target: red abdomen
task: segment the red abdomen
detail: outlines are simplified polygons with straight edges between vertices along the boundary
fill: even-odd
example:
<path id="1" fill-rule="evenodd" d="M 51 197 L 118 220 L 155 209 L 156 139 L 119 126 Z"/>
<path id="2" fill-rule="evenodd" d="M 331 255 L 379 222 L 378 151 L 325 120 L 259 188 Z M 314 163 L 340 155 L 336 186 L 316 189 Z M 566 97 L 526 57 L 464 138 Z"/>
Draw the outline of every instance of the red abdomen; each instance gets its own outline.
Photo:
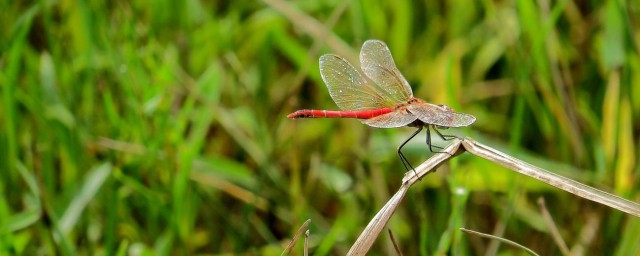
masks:
<path id="1" fill-rule="evenodd" d="M 321 110 L 299 110 L 295 112 L 288 115 L 287 117 L 292 119 L 299 118 L 350 118 L 367 119 L 392 112 L 392 108 L 382 108 L 380 109 L 367 110 L 349 111 L 343 111 Z"/>

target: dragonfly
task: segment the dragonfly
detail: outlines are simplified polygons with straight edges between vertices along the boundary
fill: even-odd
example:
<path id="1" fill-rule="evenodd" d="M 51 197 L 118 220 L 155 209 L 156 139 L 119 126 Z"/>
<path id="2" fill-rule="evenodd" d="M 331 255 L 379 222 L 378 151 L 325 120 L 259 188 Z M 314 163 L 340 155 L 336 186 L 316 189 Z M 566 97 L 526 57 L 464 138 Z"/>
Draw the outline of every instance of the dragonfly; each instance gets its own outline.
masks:
<path id="1" fill-rule="evenodd" d="M 320 73 L 332 99 L 341 110 L 325 110 L 305 109 L 296 111 L 286 116 L 291 119 L 304 118 L 356 118 L 366 125 L 377 128 L 414 127 L 418 129 L 397 147 L 397 153 L 406 171 L 415 170 L 411 164 L 402 152 L 402 148 L 411 140 L 424 129 L 426 129 L 426 142 L 431 152 L 439 153 L 432 150 L 431 135 L 431 129 L 441 138 L 446 141 L 457 137 L 452 135 L 444 135 L 438 129 L 469 126 L 477 120 L 473 115 L 457 112 L 445 105 L 432 104 L 414 97 L 410 85 L 397 68 L 389 49 L 383 41 L 377 40 L 367 40 L 363 45 L 359 55 L 361 68 L 366 76 L 362 75 L 357 69 L 344 58 L 334 54 L 325 54 L 319 58 Z"/>

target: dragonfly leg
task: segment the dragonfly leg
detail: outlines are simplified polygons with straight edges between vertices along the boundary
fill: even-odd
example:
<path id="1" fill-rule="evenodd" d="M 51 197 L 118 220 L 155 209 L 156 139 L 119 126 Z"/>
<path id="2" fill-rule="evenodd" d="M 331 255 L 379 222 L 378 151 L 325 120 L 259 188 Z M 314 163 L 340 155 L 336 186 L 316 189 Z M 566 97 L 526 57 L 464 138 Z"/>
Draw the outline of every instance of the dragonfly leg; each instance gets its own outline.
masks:
<path id="1" fill-rule="evenodd" d="M 427 131 L 426 138 L 426 142 L 429 147 L 429 150 L 433 153 L 446 153 L 450 155 L 452 155 L 450 153 L 442 151 L 433 151 L 432 147 L 443 149 L 443 148 L 438 146 L 432 145 L 431 140 L 430 128 L 428 125 L 426 131 Z M 433 129 L 437 134 L 440 137 L 444 140 L 449 140 L 455 138 L 456 138 L 456 136 L 450 135 L 444 135 L 439 132 L 434 126 Z"/>
<path id="2" fill-rule="evenodd" d="M 414 173 L 417 177 L 417 173 L 406 157 L 404 155 L 401 150 L 405 145 L 406 144 L 418 134 L 423 128 L 421 125 L 416 132 L 415 132 L 401 144 L 398 148 L 397 152 L 404 166 L 407 171 L 413 170 Z"/>
<path id="3" fill-rule="evenodd" d="M 430 130 L 429 126 L 427 126 L 426 133 L 426 143 L 429 147 L 430 152 L 435 153 L 440 153 L 436 151 L 433 151 L 432 147 L 439 148 L 437 149 L 442 149 L 444 148 L 434 145 L 432 145 L 431 138 Z"/>
<path id="4" fill-rule="evenodd" d="M 438 135 L 440 137 L 444 140 L 446 141 L 449 140 L 456 138 L 458 138 L 457 136 L 453 135 L 443 135 L 440 131 L 439 132 L 435 126 L 433 128 L 434 130 Z"/>

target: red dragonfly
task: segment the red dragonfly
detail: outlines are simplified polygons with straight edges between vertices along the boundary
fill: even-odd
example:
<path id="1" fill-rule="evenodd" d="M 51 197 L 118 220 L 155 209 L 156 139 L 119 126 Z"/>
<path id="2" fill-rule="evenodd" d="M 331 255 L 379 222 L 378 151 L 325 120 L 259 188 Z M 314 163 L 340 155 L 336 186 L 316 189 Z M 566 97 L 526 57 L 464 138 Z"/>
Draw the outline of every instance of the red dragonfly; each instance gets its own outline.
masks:
<path id="1" fill-rule="evenodd" d="M 324 110 L 299 110 L 286 116 L 290 118 L 359 118 L 363 124 L 378 128 L 393 128 L 406 126 L 419 128 L 397 148 L 397 153 L 407 171 L 415 170 L 401 151 L 404 145 L 417 135 L 422 129 L 426 128 L 426 140 L 430 151 L 434 152 L 432 148 L 430 127 L 445 141 L 456 137 L 442 134 L 436 129 L 445 129 L 451 127 L 462 127 L 467 126 L 475 122 L 476 118 L 470 114 L 459 113 L 444 105 L 435 105 L 413 97 L 412 89 L 406 80 L 396 67 L 389 49 L 384 42 L 377 40 L 368 40 L 363 44 L 360 54 L 361 67 L 366 77 L 354 68 L 348 61 L 341 57 L 333 54 L 327 54 L 320 57 L 319 64 L 322 78 L 328 88 L 330 96 L 342 111 Z"/>

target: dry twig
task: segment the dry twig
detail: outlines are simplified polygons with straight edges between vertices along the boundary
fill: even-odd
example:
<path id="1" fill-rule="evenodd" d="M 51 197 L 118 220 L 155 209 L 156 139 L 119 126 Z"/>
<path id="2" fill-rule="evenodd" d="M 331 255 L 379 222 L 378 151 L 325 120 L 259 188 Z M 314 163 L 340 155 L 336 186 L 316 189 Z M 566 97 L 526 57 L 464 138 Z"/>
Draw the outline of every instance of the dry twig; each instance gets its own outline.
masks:
<path id="1" fill-rule="evenodd" d="M 640 217 L 640 205 L 636 203 L 603 191 L 594 188 L 527 163 L 497 150 L 482 144 L 468 137 L 463 140 L 458 139 L 454 139 L 452 143 L 443 150 L 444 154 L 436 154 L 416 168 L 416 176 L 413 171 L 406 173 L 402 184 L 397 192 L 373 218 L 358 238 L 349 251 L 347 255 L 365 255 L 371 247 L 376 239 L 395 211 L 409 188 L 424 176 L 433 171 L 439 166 L 447 160 L 465 151 L 477 156 L 484 158 L 504 167 L 536 179 L 586 199 L 602 204 L 638 217 Z"/>
<path id="2" fill-rule="evenodd" d="M 297 231 L 295 235 L 291 241 L 289 243 L 281 255 L 289 255 L 292 249 L 303 232 L 304 231 L 306 230 L 305 235 L 305 255 L 307 255 L 307 250 L 309 233 L 307 229 L 307 228 L 311 221 L 310 219 L 307 219 L 301 226 Z"/>

